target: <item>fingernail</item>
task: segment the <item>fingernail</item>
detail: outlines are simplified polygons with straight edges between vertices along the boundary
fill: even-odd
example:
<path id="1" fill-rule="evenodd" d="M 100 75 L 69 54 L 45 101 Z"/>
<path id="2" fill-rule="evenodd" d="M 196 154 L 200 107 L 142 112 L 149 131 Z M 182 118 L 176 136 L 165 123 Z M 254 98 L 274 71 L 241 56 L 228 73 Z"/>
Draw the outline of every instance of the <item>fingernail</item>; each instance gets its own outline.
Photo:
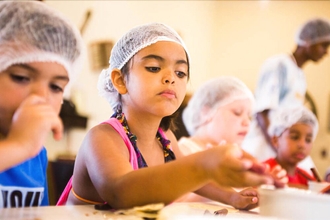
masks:
<path id="1" fill-rule="evenodd" d="M 242 160 L 242 161 L 244 168 L 248 169 L 252 167 L 253 164 L 252 161 L 248 160 Z"/>
<path id="2" fill-rule="evenodd" d="M 226 140 L 221 140 L 219 144 L 221 146 L 226 144 Z"/>

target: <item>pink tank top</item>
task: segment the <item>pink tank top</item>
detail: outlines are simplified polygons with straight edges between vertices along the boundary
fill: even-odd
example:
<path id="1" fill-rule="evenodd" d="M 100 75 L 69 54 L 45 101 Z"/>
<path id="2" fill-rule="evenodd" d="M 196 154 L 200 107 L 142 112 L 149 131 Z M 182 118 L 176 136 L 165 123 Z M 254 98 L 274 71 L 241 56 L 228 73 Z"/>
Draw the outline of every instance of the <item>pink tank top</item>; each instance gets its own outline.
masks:
<path id="1" fill-rule="evenodd" d="M 121 124 L 116 118 L 111 118 L 100 124 L 108 124 L 112 126 L 120 135 L 124 141 L 129 151 L 130 157 L 130 162 L 132 166 L 133 169 L 135 170 L 139 169 L 137 161 L 137 156 L 135 152 L 134 148 L 131 143 L 129 139 L 126 134 L 126 133 Z M 56 205 L 58 206 L 66 204 L 69 194 L 72 188 L 72 177 L 71 177 L 67 184 L 58 201 Z M 160 128 L 159 131 L 164 138 L 164 134 L 163 132 Z"/>

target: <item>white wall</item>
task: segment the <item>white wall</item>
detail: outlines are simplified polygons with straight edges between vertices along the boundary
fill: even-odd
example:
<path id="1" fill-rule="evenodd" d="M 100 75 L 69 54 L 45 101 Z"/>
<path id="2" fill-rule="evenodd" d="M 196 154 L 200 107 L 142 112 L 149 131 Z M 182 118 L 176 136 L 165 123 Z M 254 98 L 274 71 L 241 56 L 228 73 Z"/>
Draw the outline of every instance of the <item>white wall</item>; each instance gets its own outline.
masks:
<path id="1" fill-rule="evenodd" d="M 186 43 L 191 57 L 191 79 L 187 91 L 192 92 L 202 83 L 212 77 L 220 75 L 233 75 L 239 77 L 253 90 L 255 88 L 259 69 L 264 60 L 268 57 L 277 53 L 290 53 L 295 49 L 294 36 L 298 26 L 311 17 L 320 16 L 330 19 L 330 1 L 325 1 L 48 1 L 46 3 L 62 12 L 80 28 L 87 10 L 92 10 L 92 16 L 85 30 L 83 37 L 87 46 L 96 41 L 106 39 L 115 41 L 128 30 L 134 26 L 149 22 L 164 22 L 178 31 Z M 319 64 L 309 63 L 304 66 L 306 74 L 309 91 L 314 98 L 318 109 L 320 124 L 320 132 L 313 149 L 312 156 L 322 174 L 330 164 L 330 156 L 325 159 L 320 159 L 320 153 L 322 149 L 330 150 L 330 137 L 327 129 L 328 123 L 329 101 L 330 60 L 327 56 Z M 96 88 L 98 73 L 91 70 L 90 59 L 87 59 L 82 72 L 72 91 L 72 97 L 76 102 L 79 112 L 89 116 L 88 129 L 109 117 L 112 112 L 107 102 L 98 96 Z M 50 159 L 56 158 L 57 154 L 65 151 L 65 146 L 69 144 L 72 151 L 76 153 L 86 132 L 85 130 L 72 130 L 69 137 L 60 142 L 54 142 L 50 137 L 47 144 Z"/>

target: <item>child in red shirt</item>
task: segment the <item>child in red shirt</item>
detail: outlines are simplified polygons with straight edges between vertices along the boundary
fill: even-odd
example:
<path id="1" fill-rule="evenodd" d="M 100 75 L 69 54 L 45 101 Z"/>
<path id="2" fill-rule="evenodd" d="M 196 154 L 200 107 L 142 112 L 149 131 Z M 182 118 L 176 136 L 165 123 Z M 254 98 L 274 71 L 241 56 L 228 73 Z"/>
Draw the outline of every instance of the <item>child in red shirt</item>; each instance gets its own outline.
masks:
<path id="1" fill-rule="evenodd" d="M 303 106 L 299 106 L 294 108 L 287 108 L 279 110 L 275 113 L 272 116 L 275 122 L 270 126 L 268 131 L 272 138 L 272 143 L 277 152 L 276 158 L 271 158 L 265 161 L 269 165 L 271 169 L 278 164 L 287 171 L 288 181 L 288 185 L 292 187 L 304 188 L 308 189 L 308 181 L 315 181 L 315 178 L 305 171 L 297 167 L 297 164 L 309 155 L 318 130 L 318 123 L 317 119 L 313 113 Z"/>

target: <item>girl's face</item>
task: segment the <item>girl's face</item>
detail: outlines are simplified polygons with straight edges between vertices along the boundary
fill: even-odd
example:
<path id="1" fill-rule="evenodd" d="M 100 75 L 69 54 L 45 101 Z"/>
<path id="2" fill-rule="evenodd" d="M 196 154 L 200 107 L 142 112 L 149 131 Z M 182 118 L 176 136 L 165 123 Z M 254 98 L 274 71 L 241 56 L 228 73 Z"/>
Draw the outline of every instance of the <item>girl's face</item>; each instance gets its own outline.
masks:
<path id="1" fill-rule="evenodd" d="M 274 145 L 277 150 L 277 158 L 279 161 L 283 161 L 283 163 L 294 165 L 306 158 L 310 153 L 312 147 L 313 133 L 312 127 L 310 125 L 298 123 L 292 126 L 284 131 L 279 137 L 274 137 Z"/>
<path id="2" fill-rule="evenodd" d="M 240 99 L 218 108 L 215 114 L 212 118 L 209 123 L 206 124 L 207 128 L 207 132 L 212 140 L 213 144 L 218 144 L 223 141 L 225 141 L 228 143 L 235 143 L 241 145 L 242 142 L 247 133 L 249 128 L 251 112 L 252 104 L 250 99 L 246 98 L 247 99 Z"/>
<path id="3" fill-rule="evenodd" d="M 0 133 L 7 134 L 10 127 L 12 118 L 14 113 L 19 106 L 29 95 L 34 94 L 44 98 L 55 110 L 55 111 L 59 113 L 63 99 L 63 91 L 69 80 L 68 73 L 62 65 L 52 62 L 34 62 L 30 63 L 13 65 L 0 73 L 0 126 Z"/>
<path id="4" fill-rule="evenodd" d="M 188 76 L 188 63 L 185 51 L 182 46 L 174 42 L 160 41 L 141 50 L 131 59 L 129 73 L 126 78 L 126 85 L 127 93 L 122 95 L 123 105 L 123 110 L 128 106 L 135 111 L 147 112 L 158 117 L 163 117 L 173 114 L 178 109 L 184 98 L 186 91 L 186 87 Z"/>

